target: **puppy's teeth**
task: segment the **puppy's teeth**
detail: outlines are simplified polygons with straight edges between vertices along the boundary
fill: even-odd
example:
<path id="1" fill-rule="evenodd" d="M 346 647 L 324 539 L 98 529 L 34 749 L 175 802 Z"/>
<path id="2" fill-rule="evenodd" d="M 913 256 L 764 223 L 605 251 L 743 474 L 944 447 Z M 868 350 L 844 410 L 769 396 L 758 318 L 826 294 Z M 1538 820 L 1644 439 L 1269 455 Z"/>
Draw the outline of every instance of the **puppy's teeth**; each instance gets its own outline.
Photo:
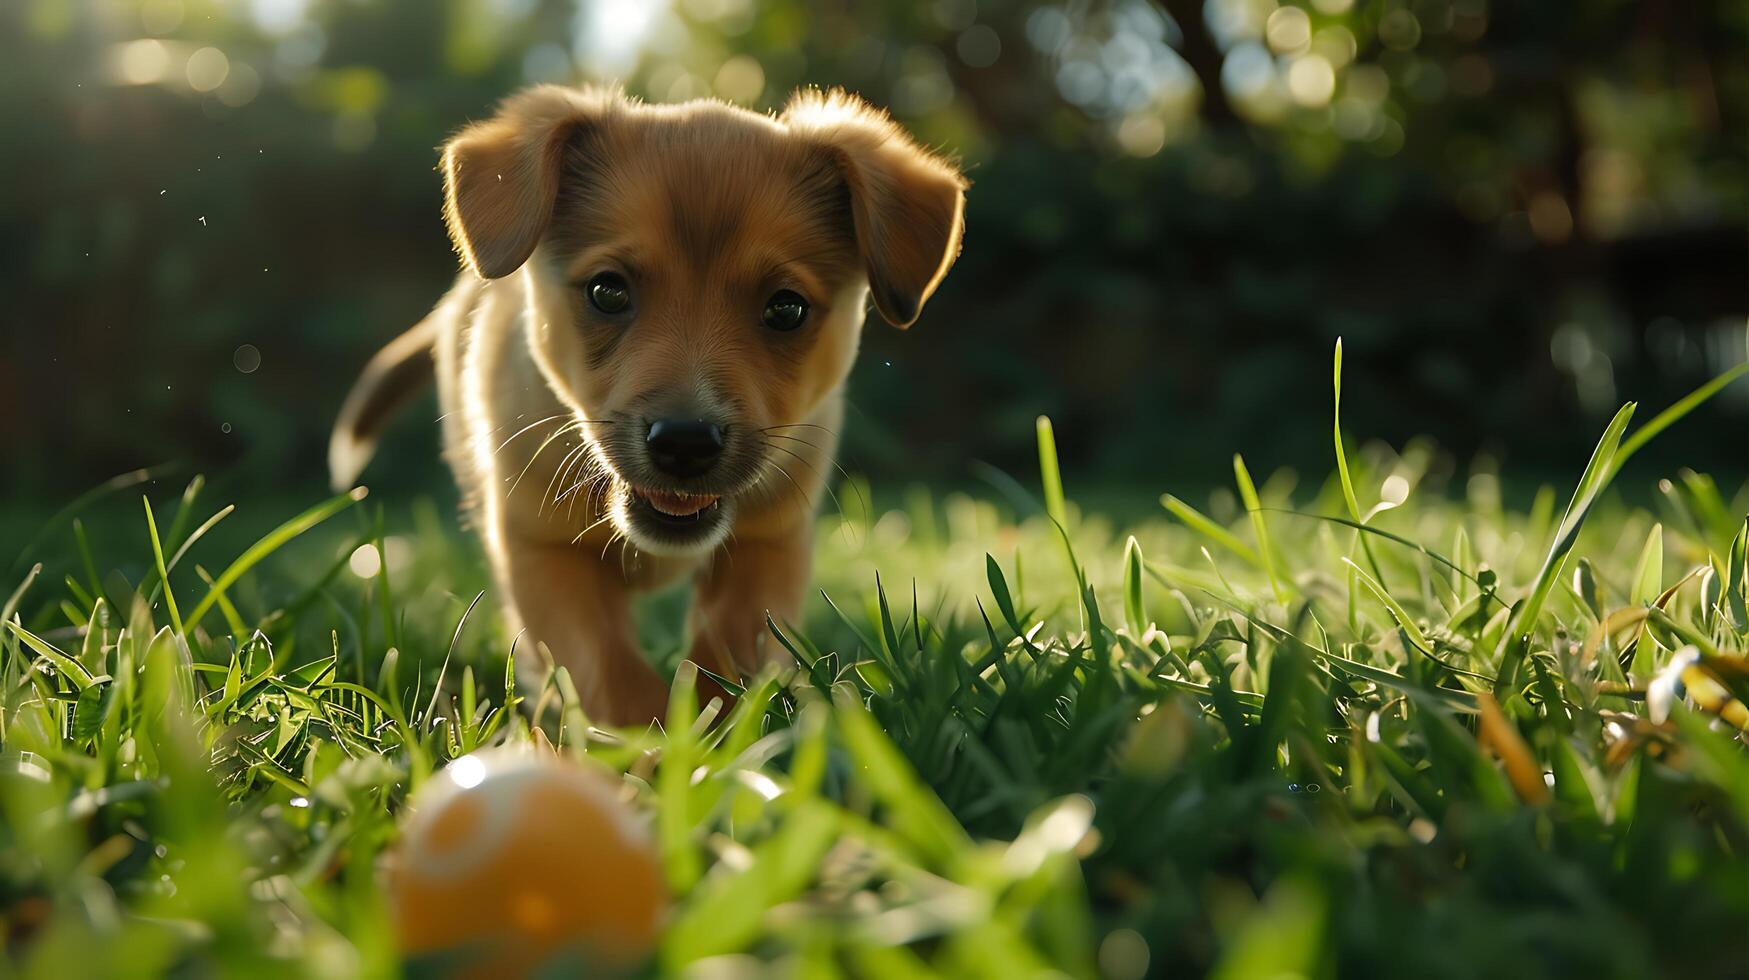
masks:
<path id="1" fill-rule="evenodd" d="M 651 490 L 653 491 L 638 491 L 639 495 L 655 509 L 670 516 L 682 517 L 696 514 L 715 503 L 718 499 L 716 495 L 694 494 Z"/>

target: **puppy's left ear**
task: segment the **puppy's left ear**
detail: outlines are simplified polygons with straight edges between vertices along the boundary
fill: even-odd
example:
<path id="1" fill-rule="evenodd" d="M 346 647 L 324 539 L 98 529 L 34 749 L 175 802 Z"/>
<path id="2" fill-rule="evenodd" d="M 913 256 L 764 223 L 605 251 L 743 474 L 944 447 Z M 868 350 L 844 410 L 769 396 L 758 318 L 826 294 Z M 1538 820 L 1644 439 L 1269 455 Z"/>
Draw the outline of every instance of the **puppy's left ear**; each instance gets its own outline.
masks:
<path id="1" fill-rule="evenodd" d="M 499 278 L 515 272 L 529 258 L 550 223 L 557 195 L 565 149 L 620 104 L 618 93 L 545 85 L 529 88 L 504 101 L 493 118 L 467 127 L 445 144 L 442 165 L 446 196 L 444 213 L 453 243 L 467 264 L 485 279 Z"/>
<path id="2" fill-rule="evenodd" d="M 843 91 L 803 90 L 791 98 L 780 119 L 791 132 L 818 145 L 833 158 L 849 190 L 857 243 L 863 257 L 875 306 L 888 322 L 903 329 L 913 323 L 959 254 L 963 228 L 964 193 L 968 184 L 954 164 L 925 150 L 884 112 Z"/>

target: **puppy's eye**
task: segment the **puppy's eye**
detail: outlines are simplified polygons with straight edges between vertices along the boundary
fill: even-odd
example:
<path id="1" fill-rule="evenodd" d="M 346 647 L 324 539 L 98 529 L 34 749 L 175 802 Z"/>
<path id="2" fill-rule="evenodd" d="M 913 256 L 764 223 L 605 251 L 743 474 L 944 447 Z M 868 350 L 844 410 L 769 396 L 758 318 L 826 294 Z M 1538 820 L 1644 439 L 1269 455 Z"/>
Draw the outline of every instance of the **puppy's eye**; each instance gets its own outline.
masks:
<path id="1" fill-rule="evenodd" d="M 592 306 L 602 313 L 611 315 L 620 313 L 626 310 L 630 304 L 629 286 L 621 276 L 615 273 L 605 272 L 594 276 L 587 285 L 586 291 Z"/>
<path id="2" fill-rule="evenodd" d="M 799 328 L 806 320 L 809 310 L 809 305 L 803 297 L 791 290 L 780 290 L 769 299 L 762 315 L 762 323 L 771 329 L 788 332 Z"/>

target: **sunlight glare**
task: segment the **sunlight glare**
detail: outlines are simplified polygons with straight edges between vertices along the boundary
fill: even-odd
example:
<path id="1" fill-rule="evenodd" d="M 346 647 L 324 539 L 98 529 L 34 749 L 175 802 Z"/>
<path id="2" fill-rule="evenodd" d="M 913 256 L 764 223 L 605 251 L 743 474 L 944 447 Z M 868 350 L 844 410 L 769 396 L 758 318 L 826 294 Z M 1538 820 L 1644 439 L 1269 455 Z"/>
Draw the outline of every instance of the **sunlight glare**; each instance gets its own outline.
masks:
<path id="1" fill-rule="evenodd" d="M 478 757 L 469 755 L 456 760 L 448 767 L 449 776 L 459 788 L 470 789 L 481 784 L 486 776 L 486 766 Z"/>
<path id="2" fill-rule="evenodd" d="M 577 45 L 579 59 L 592 74 L 604 77 L 621 77 L 634 68 L 659 17 L 667 13 L 668 0 L 586 0 L 579 15 Z"/>

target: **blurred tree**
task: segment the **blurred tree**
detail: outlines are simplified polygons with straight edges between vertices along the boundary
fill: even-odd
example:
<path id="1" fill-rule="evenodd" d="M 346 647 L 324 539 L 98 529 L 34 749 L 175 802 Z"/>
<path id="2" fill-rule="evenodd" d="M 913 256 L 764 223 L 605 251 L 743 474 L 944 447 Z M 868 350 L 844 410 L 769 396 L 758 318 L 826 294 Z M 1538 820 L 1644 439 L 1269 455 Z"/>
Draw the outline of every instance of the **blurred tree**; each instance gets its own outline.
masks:
<path id="1" fill-rule="evenodd" d="M 11 448 L 8 490 L 65 490 L 146 461 L 239 462 L 260 478 L 318 480 L 325 426 L 367 353 L 422 313 L 454 270 L 437 216 L 436 144 L 522 83 L 617 78 L 645 99 L 717 97 L 774 109 L 800 84 L 843 85 L 886 105 L 927 141 L 963 155 L 972 179 L 966 253 L 917 332 L 869 331 L 849 433 L 854 461 L 882 473 L 970 478 L 966 454 L 1027 469 L 1034 413 L 1056 414 L 1069 466 L 1110 477 L 1218 475 L 1235 446 L 1266 463 L 1322 463 L 1327 348 L 1338 333 L 1348 337 L 1353 429 L 1398 441 L 1427 431 L 1463 454 L 1488 447 L 1555 464 L 1585 452 L 1599 415 L 1627 394 L 1658 404 L 1742 356 L 1748 300 L 1748 16 L 1742 6 L 1613 0 L 1535 6 L 1472 0 L 931 0 L 773 0 L 21 0 L 0 7 L 0 123 L 21 136 L 0 159 L 0 287 L 9 301 L 0 354 L 0 442 Z M 1749 457 L 1702 433 L 1745 430 L 1749 399 L 1738 395 L 1656 447 L 1667 458 L 1742 469 Z M 427 435 L 392 443 L 379 479 L 427 480 L 436 469 Z"/>

